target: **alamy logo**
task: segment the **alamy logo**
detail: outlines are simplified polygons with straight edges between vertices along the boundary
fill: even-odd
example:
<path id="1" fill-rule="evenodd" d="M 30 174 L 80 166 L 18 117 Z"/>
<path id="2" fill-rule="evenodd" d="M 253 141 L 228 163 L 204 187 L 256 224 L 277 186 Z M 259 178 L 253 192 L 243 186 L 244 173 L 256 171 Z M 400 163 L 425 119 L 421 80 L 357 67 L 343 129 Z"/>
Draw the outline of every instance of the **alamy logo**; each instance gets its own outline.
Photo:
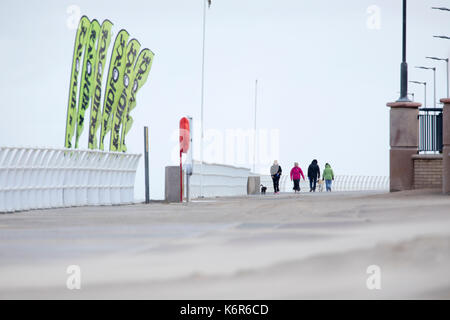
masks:
<path id="1" fill-rule="evenodd" d="M 71 265 L 67 267 L 66 273 L 69 275 L 67 279 L 66 284 L 67 289 L 72 290 L 80 290 L 81 288 L 81 270 L 80 266 L 76 265 Z"/>
<path id="2" fill-rule="evenodd" d="M 68 12 L 69 16 L 66 21 L 66 25 L 70 30 L 74 30 L 77 29 L 79 20 L 80 20 L 81 16 L 81 10 L 79 6 L 75 5 L 71 5 L 67 7 L 66 12 L 67 14 Z"/>
<path id="3" fill-rule="evenodd" d="M 367 28 L 371 30 L 380 30 L 381 28 L 381 10 L 379 6 L 375 5 L 372 5 L 367 8 L 367 14 L 369 15 L 367 19 L 366 24 Z"/>
<path id="4" fill-rule="evenodd" d="M 381 269 L 379 266 L 375 265 L 371 265 L 367 267 L 366 273 L 370 275 L 367 279 L 366 281 L 366 285 L 369 290 L 381 290 Z"/>

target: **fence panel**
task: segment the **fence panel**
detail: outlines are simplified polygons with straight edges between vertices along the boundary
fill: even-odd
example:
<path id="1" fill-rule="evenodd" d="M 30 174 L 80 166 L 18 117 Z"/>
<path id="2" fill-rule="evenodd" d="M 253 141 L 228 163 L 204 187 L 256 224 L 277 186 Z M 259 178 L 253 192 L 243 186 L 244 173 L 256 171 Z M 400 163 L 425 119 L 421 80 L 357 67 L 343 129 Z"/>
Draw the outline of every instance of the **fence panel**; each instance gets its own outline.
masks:
<path id="1" fill-rule="evenodd" d="M 205 197 L 230 196 L 242 196 L 247 195 L 247 185 L 248 177 L 250 173 L 250 169 L 225 165 L 204 163 L 201 169 L 200 163 L 194 162 L 193 173 L 190 180 L 190 198 L 196 198 L 202 195 Z M 200 183 L 202 183 L 202 190 L 200 190 Z M 204 172 L 202 176 L 200 176 L 200 172 Z"/>
<path id="2" fill-rule="evenodd" d="M 28 148 L 0 147 L 0 212 L 9 212 L 33 209 L 93 205 L 126 204 L 134 201 L 134 182 L 137 168 L 141 155 L 85 150 L 39 148 Z"/>
<path id="3" fill-rule="evenodd" d="M 423 153 L 430 152 L 438 153 L 439 151 L 441 154 L 443 147 L 443 121 L 442 108 L 420 108 L 419 111 L 419 151 Z"/>

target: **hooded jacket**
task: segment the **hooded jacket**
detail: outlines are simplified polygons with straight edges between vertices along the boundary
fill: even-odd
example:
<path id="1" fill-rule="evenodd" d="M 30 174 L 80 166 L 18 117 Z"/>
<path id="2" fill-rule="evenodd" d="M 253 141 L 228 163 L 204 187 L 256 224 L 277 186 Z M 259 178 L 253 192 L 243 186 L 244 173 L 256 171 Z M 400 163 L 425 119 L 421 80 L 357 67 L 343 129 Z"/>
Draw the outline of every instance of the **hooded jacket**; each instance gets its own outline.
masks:
<path id="1" fill-rule="evenodd" d="M 313 160 L 311 164 L 309 165 L 308 170 L 308 178 L 311 179 L 320 179 L 320 169 L 317 163 L 317 160 Z"/>
<path id="2" fill-rule="evenodd" d="M 327 163 L 323 172 L 323 179 L 326 180 L 333 180 L 334 178 L 334 173 L 330 165 L 328 164 Z"/>
<path id="3" fill-rule="evenodd" d="M 291 169 L 290 176 L 291 180 L 300 180 L 302 176 L 304 180 L 305 178 L 302 169 L 299 167 L 294 167 Z"/>

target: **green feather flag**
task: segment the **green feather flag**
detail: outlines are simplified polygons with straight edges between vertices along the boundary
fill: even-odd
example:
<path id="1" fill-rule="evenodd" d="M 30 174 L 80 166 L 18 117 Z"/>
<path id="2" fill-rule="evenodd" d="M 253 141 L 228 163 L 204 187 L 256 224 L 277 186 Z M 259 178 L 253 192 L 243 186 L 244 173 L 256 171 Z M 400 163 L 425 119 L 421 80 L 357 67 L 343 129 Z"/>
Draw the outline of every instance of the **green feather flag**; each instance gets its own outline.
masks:
<path id="1" fill-rule="evenodd" d="M 94 90 L 92 93 L 92 99 L 90 116 L 90 120 L 88 144 L 89 149 L 97 149 L 98 147 L 97 133 L 99 125 L 101 118 L 100 110 L 100 106 L 102 91 L 102 82 L 106 57 L 107 52 L 111 41 L 111 31 L 113 24 L 109 20 L 105 20 L 102 25 L 102 27 L 98 44 L 96 62 L 94 70 Z"/>
<path id="2" fill-rule="evenodd" d="M 86 41 L 88 38 L 88 33 L 90 25 L 89 19 L 84 15 L 80 20 L 76 35 L 73 58 L 69 94 L 69 100 L 68 104 L 66 124 L 65 143 L 66 148 L 72 148 L 72 139 L 74 132 L 76 123 L 77 115 L 77 100 L 79 73 L 82 61 L 82 56 L 86 45 Z"/>
<path id="3" fill-rule="evenodd" d="M 128 104 L 122 120 L 121 144 L 121 151 L 126 152 L 127 150 L 125 143 L 125 138 L 130 130 L 133 123 L 133 119 L 130 115 L 130 111 L 135 108 L 136 104 L 136 95 L 139 89 L 146 83 L 153 61 L 154 56 L 153 52 L 148 49 L 143 49 L 140 53 L 135 66 L 131 83 L 132 85 Z"/>
<path id="4" fill-rule="evenodd" d="M 104 150 L 104 139 L 106 135 L 111 129 L 111 124 L 113 116 L 117 108 L 118 101 L 123 88 L 123 77 L 126 61 L 126 57 L 125 53 L 128 41 L 129 35 L 126 30 L 121 30 L 116 37 L 111 58 L 110 59 L 109 74 L 108 76 L 103 105 L 102 124 L 100 135 L 100 150 Z"/>
<path id="5" fill-rule="evenodd" d="M 82 133 L 84 126 L 84 121 L 85 113 L 89 105 L 92 95 L 92 91 L 94 76 L 94 65 L 96 65 L 97 47 L 98 38 L 100 33 L 101 27 L 98 21 L 94 19 L 90 24 L 89 35 L 83 61 L 83 68 L 81 76 L 79 99 L 78 106 L 76 138 L 75 143 L 75 148 L 78 148 L 79 143 L 79 139 Z"/>
<path id="6" fill-rule="evenodd" d="M 120 151 L 120 131 L 124 114 L 126 114 L 126 109 L 131 92 L 132 85 L 131 80 L 132 74 L 134 70 L 134 66 L 136 61 L 137 55 L 140 49 L 140 43 L 135 39 L 131 39 L 127 46 L 125 66 L 123 80 L 123 88 L 119 98 L 118 104 L 113 118 L 112 123 L 110 145 L 110 151 Z"/>

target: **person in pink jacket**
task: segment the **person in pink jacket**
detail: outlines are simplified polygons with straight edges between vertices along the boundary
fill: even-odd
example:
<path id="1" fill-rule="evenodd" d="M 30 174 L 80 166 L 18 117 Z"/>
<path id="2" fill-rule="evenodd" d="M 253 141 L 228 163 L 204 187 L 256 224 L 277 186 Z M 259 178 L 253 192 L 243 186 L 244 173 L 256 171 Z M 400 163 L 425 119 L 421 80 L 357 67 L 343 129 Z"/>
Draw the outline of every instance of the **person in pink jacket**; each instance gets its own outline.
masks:
<path id="1" fill-rule="evenodd" d="M 295 193 L 300 192 L 300 182 L 301 176 L 305 181 L 305 178 L 302 170 L 297 162 L 295 162 L 293 167 L 290 172 L 290 177 L 294 184 L 293 191 L 294 189 Z"/>

